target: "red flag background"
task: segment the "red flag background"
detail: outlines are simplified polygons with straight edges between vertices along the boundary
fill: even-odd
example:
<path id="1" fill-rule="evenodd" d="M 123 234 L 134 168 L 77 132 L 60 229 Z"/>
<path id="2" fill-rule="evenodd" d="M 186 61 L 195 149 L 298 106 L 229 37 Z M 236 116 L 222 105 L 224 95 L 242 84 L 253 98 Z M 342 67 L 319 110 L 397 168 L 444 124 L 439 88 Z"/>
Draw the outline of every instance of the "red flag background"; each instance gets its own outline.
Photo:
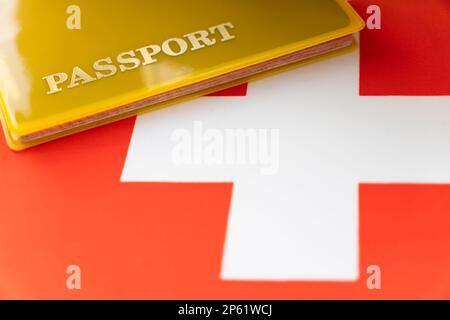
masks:
<path id="1" fill-rule="evenodd" d="M 263 282 L 223 281 L 219 278 L 232 184 L 179 184 L 123 183 L 119 181 L 135 119 L 130 119 L 63 139 L 20 153 L 9 152 L 4 142 L 0 142 L 0 298 L 66 299 L 93 298 L 179 299 L 216 298 L 249 299 L 355 298 L 360 299 L 383 298 L 450 298 L 450 185 L 360 185 L 360 279 L 356 282 Z M 447 0 L 419 1 L 360 0 L 351 2 L 364 18 L 368 4 L 378 4 L 382 9 L 382 30 L 364 30 L 361 34 L 361 74 L 360 91 L 362 95 L 449 95 L 450 91 L 450 28 L 450 6 Z M 69 291 L 66 287 L 66 267 L 72 264 L 80 265 L 82 272 L 82 290 Z M 370 265 L 379 265 L 382 270 L 382 290 L 368 290 L 366 268 Z M 246 87 L 242 86 L 221 94 L 244 95 Z"/>

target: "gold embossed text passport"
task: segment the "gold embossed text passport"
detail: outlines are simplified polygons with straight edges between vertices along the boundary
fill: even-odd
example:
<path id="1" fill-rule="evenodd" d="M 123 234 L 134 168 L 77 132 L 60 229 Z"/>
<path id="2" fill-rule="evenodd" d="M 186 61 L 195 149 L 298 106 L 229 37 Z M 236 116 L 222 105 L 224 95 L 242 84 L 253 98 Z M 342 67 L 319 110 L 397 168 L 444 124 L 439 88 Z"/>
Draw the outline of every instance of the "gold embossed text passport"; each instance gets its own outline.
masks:
<path id="1" fill-rule="evenodd" d="M 364 24 L 347 2 L 339 0 L 190 0 L 159 0 L 155 1 L 143 0 L 114 1 L 104 0 L 79 0 L 72 6 L 62 0 L 0 0 L 0 96 L 1 118 L 6 138 L 12 149 L 19 150 L 72 133 L 176 102 L 183 98 L 201 95 L 286 65 L 349 46 L 353 40 L 352 33 L 359 31 Z"/>

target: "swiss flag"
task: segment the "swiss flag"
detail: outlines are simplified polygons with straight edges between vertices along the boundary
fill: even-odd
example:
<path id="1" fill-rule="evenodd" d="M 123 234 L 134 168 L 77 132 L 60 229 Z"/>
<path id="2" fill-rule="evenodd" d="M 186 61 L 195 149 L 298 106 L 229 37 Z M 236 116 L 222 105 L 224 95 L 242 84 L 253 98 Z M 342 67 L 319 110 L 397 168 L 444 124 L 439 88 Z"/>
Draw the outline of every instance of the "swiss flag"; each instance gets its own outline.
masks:
<path id="1" fill-rule="evenodd" d="M 360 216 L 360 279 L 356 282 L 343 283 L 317 282 L 267 282 L 221 281 L 219 277 L 230 198 L 233 186 L 229 184 L 163 184 L 119 183 L 134 123 L 133 118 L 53 142 L 19 153 L 10 152 L 3 142 L 0 147 L 0 298 L 109 298 L 206 299 L 225 298 L 242 299 L 387 298 L 450 298 L 450 283 L 447 278 L 450 267 L 450 185 L 361 185 L 359 190 Z M 382 30 L 364 30 L 361 35 L 361 95 L 448 95 L 450 91 L 449 37 L 450 8 L 446 0 L 423 1 L 351 1 L 364 18 L 368 4 L 378 4 L 382 10 Z M 82 291 L 70 291 L 65 287 L 66 267 L 73 263 L 82 268 Z M 382 268 L 382 290 L 367 290 L 365 269 L 374 263 Z M 244 95 L 246 86 L 231 90 L 231 94 Z"/>

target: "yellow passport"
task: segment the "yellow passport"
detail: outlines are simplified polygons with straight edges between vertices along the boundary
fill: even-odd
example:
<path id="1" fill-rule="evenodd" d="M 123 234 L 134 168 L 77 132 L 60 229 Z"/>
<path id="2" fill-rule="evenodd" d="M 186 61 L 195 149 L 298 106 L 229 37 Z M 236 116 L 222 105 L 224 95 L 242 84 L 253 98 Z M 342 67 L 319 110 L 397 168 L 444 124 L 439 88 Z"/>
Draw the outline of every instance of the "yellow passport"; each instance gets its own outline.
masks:
<path id="1" fill-rule="evenodd" d="M 47 141 L 178 101 L 184 97 L 198 96 L 251 78 L 274 69 L 351 45 L 353 33 L 363 28 L 364 23 L 345 0 L 187 0 L 131 0 L 120 2 L 105 0 L 79 0 L 74 4 L 58 0 L 0 0 L 0 95 L 1 119 L 7 141 L 11 149 L 20 150 Z"/>

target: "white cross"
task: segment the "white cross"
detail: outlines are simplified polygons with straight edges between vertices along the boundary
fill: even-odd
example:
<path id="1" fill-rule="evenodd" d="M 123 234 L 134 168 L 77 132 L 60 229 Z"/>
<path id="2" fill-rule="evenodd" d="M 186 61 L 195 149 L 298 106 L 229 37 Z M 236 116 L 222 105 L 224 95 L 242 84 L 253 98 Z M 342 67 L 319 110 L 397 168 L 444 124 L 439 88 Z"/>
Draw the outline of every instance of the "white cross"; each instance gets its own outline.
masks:
<path id="1" fill-rule="evenodd" d="M 246 280 L 325 280 L 353 281 L 358 278 L 358 183 L 406 183 L 450 183 L 450 97 L 362 97 L 358 95 L 359 53 L 356 51 L 251 83 L 247 97 L 206 97 L 138 117 L 121 181 L 207 182 L 230 181 L 235 182 L 222 269 L 222 278 Z M 243 166 L 230 167 L 210 166 L 175 166 L 171 160 L 173 142 L 169 139 L 173 131 L 180 128 L 191 128 L 195 120 L 200 120 L 209 128 L 257 128 L 280 129 L 280 172 L 273 176 L 261 176 L 256 168 Z"/>

